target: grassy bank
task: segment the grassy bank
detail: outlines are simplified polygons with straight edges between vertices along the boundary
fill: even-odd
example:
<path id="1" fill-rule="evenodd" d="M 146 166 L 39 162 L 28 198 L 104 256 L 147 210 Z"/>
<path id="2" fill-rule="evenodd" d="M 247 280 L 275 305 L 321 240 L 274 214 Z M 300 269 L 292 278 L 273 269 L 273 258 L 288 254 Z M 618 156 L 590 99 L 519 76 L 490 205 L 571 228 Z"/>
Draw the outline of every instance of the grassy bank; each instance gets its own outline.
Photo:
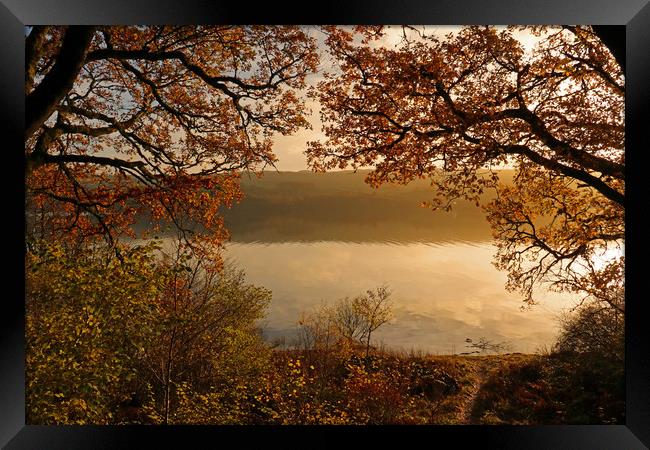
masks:
<path id="1" fill-rule="evenodd" d="M 375 353 L 366 359 L 362 352 L 275 350 L 272 355 L 272 363 L 256 393 L 250 397 L 248 423 L 269 424 L 498 424 L 621 423 L 624 419 L 624 404 L 623 373 L 602 361 L 599 366 L 590 355 L 566 354 L 514 354 L 471 356 L 442 356 L 401 354 L 390 352 Z"/>

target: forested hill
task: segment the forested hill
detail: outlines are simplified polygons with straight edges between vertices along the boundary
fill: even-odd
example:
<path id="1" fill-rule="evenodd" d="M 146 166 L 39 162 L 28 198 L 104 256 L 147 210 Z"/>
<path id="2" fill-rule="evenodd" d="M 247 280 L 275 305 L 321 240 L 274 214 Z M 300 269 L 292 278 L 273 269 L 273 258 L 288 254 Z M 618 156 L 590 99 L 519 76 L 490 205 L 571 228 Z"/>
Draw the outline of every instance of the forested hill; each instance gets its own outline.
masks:
<path id="1" fill-rule="evenodd" d="M 269 199 L 280 198 L 284 200 L 329 195 L 360 196 L 371 196 L 384 199 L 393 198 L 401 198 L 418 203 L 431 197 L 432 188 L 428 179 L 412 181 L 405 185 L 391 184 L 386 184 L 377 189 L 373 189 L 364 181 L 371 170 L 359 170 L 355 172 L 350 170 L 319 173 L 303 170 L 304 171 L 287 172 L 265 171 L 261 177 L 245 173 L 241 175 L 241 185 L 247 195 Z M 507 184 L 511 183 L 514 172 L 513 170 L 501 170 L 499 174 L 501 181 Z"/>
<path id="2" fill-rule="evenodd" d="M 301 172 L 265 172 L 262 177 L 244 174 L 241 183 L 245 196 L 241 203 L 223 211 L 233 241 L 248 242 L 316 241 L 325 240 L 365 242 L 373 241 L 418 242 L 435 242 L 453 240 L 466 240 L 473 241 L 490 239 L 490 231 L 483 211 L 472 204 L 462 201 L 457 201 L 451 212 L 435 211 L 421 207 L 422 202 L 433 198 L 434 192 L 428 180 L 417 180 L 406 185 L 385 185 L 375 190 L 363 181 L 369 171 L 348 171 L 321 173 Z M 512 171 L 503 171 L 502 177 L 505 183 L 512 179 Z"/>

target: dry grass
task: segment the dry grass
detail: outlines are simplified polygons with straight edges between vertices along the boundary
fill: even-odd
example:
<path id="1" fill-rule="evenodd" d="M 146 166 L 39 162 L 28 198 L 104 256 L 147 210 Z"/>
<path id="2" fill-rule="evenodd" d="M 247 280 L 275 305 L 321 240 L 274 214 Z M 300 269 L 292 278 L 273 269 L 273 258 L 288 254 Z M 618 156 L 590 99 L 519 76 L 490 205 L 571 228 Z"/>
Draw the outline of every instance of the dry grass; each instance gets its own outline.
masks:
<path id="1" fill-rule="evenodd" d="M 350 349 L 346 352 L 321 351 L 278 350 L 274 352 L 275 366 L 281 368 L 291 361 L 301 360 L 304 367 L 313 367 L 304 386 L 304 402 L 316 407 L 320 405 L 342 405 L 343 413 L 353 423 L 438 424 L 463 424 L 482 423 L 477 411 L 477 403 L 484 400 L 486 383 L 511 367 L 534 364 L 540 357 L 535 355 L 514 354 L 475 356 L 436 356 L 410 352 L 376 351 L 368 361 L 361 352 Z"/>

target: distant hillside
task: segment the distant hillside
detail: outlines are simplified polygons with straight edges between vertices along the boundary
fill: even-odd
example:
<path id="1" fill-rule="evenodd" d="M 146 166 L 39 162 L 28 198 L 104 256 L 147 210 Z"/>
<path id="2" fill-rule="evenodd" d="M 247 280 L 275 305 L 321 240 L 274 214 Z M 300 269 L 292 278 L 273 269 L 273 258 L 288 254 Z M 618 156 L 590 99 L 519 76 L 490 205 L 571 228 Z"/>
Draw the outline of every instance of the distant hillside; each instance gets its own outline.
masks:
<path id="1" fill-rule="evenodd" d="M 418 180 L 405 185 L 385 185 L 378 189 L 373 189 L 363 181 L 369 171 L 349 171 L 320 173 L 302 172 L 265 172 L 262 177 L 243 175 L 241 184 L 245 197 L 241 203 L 223 211 L 227 227 L 231 231 L 233 240 L 242 242 L 261 241 L 267 242 L 332 240 L 365 242 L 370 241 L 423 241 L 432 242 L 450 240 L 490 240 L 490 231 L 482 210 L 464 201 L 458 201 L 451 212 L 434 211 L 420 206 L 422 202 L 434 198 L 433 190 L 428 180 Z M 503 178 L 507 183 L 512 177 L 512 171 L 503 171 Z"/>
<path id="2" fill-rule="evenodd" d="M 267 199 L 278 198 L 282 200 L 327 195 L 347 195 L 352 196 L 359 195 L 363 196 L 370 195 L 382 198 L 408 198 L 419 203 L 432 197 L 432 188 L 429 180 L 415 180 L 406 185 L 388 184 L 383 185 L 378 189 L 373 189 L 365 182 L 365 178 L 369 174 L 370 170 L 360 170 L 356 172 L 346 170 L 333 172 L 317 173 L 309 171 L 285 172 L 266 171 L 260 179 L 254 175 L 243 174 L 241 181 L 242 188 L 247 195 L 263 197 Z M 499 173 L 503 182 L 510 183 L 514 174 L 513 170 L 503 170 Z"/>

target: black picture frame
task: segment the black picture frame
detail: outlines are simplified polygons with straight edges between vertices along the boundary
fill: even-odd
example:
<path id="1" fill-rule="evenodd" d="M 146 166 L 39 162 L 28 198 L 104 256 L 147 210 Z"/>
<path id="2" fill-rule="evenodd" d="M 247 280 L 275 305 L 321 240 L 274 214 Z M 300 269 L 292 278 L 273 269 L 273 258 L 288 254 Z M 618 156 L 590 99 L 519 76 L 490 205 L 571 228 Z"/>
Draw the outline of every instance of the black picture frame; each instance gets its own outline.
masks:
<path id="1" fill-rule="evenodd" d="M 147 448 L 176 447 L 195 448 L 187 441 L 205 440 L 206 447 L 241 445 L 246 448 L 253 437 L 268 446 L 273 441 L 281 445 L 309 448 L 324 445 L 341 445 L 350 441 L 383 443 L 390 438 L 400 445 L 428 446 L 462 448 L 470 444 L 479 448 L 558 449 L 641 449 L 650 447 L 650 345 L 643 306 L 645 302 L 642 261 L 645 248 L 641 236 L 648 219 L 648 205 L 641 179 L 645 170 L 642 155 L 647 145 L 643 121 L 650 102 L 650 6 L 647 0 L 547 0 L 543 1 L 527 0 L 484 1 L 478 0 L 383 0 L 370 2 L 336 0 L 317 5 L 309 4 L 250 3 L 198 0 L 63 0 L 0 0 L 0 90 L 2 97 L 2 121 L 9 129 L 2 140 L 4 199 L 6 233 L 4 259 L 9 262 L 0 296 L 3 300 L 0 312 L 0 443 L 8 449 Z M 626 148 L 628 187 L 627 192 L 626 243 L 626 425 L 530 426 L 338 427 L 199 427 L 159 426 L 86 427 L 25 425 L 24 372 L 24 269 L 24 197 L 24 153 L 17 149 L 24 146 L 24 25 L 49 24 L 164 24 L 184 24 L 205 23 L 330 24 L 592 24 L 624 27 L 626 36 Z"/>

